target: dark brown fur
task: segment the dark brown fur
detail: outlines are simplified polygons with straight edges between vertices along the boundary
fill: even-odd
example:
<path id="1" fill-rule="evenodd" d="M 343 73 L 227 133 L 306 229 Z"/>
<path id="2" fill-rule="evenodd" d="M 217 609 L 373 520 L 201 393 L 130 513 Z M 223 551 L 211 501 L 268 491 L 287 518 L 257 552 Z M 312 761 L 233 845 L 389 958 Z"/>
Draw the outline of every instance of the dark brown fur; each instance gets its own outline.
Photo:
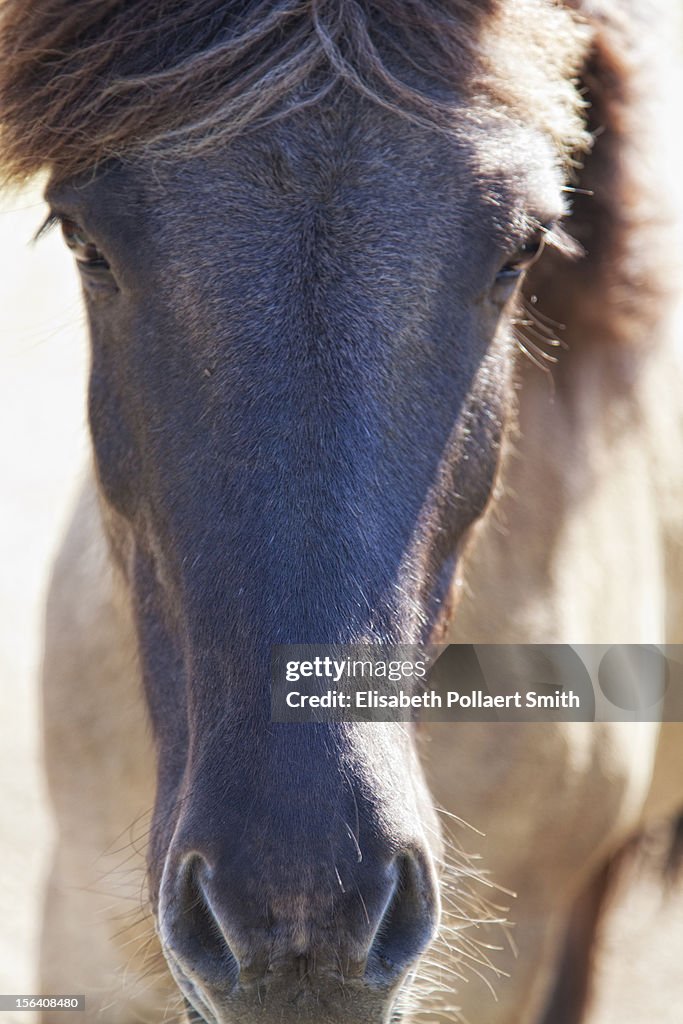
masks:
<path id="1" fill-rule="evenodd" d="M 2 162 L 6 179 L 25 179 L 47 166 L 59 179 L 89 169 L 101 161 L 159 141 L 176 151 L 216 144 L 254 124 L 315 100 L 341 81 L 412 118 L 448 130 L 454 127 L 452 107 L 444 100 L 444 86 L 465 88 L 515 117 L 533 118 L 554 136 L 564 156 L 585 144 L 571 79 L 581 61 L 585 33 L 566 11 L 545 0 L 488 0 L 476 4 L 470 0 L 279 0 L 257 0 L 244 4 L 197 0 L 181 5 L 154 0 L 141 4 L 123 0 L 52 0 L 48 3 L 4 0 L 0 24 L 0 123 L 2 127 Z M 510 73 L 524 64 L 524 77 Z M 424 88 L 424 71 L 431 84 Z"/>

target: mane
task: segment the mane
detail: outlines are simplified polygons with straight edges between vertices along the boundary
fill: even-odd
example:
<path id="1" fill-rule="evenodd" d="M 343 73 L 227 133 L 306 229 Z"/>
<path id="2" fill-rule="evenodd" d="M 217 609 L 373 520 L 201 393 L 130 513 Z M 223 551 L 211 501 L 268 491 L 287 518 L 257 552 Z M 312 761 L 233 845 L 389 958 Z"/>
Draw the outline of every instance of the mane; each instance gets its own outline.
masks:
<path id="1" fill-rule="evenodd" d="M 183 155 L 222 143 L 243 131 L 315 102 L 343 84 L 402 115 L 444 132 L 454 129 L 453 91 L 506 116 L 534 123 L 554 141 L 561 161 L 586 146 L 580 99 L 573 81 L 581 64 L 587 34 L 579 19 L 552 0 L 186 0 L 2 0 L 0 7 L 0 174 L 9 182 L 20 182 L 46 169 L 60 179 L 81 173 L 108 159 L 157 145 Z"/>
<path id="2" fill-rule="evenodd" d="M 673 74 L 677 24 L 667 0 L 565 0 L 592 23 L 592 40 L 581 75 L 580 87 L 587 100 L 587 126 L 595 141 L 575 181 L 569 230 L 586 254 L 578 261 L 569 261 L 550 251 L 528 279 L 529 292 L 542 297 L 544 315 L 566 326 L 562 338 L 574 350 L 587 340 L 636 344 L 644 352 L 662 337 L 662 327 L 681 289 L 681 266 L 677 254 L 681 220 L 675 175 L 679 160 L 670 140 L 678 78 Z"/>

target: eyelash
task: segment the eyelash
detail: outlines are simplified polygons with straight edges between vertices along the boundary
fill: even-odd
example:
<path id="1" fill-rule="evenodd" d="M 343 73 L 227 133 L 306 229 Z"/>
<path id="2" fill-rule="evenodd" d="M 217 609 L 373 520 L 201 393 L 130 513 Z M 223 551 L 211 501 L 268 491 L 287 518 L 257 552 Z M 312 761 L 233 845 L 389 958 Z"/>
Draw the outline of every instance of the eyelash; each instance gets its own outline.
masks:
<path id="1" fill-rule="evenodd" d="M 584 257 L 585 252 L 581 244 L 577 241 L 557 222 L 550 222 L 539 226 L 538 230 L 527 240 L 498 272 L 497 279 L 511 281 L 518 277 L 538 260 L 546 247 L 552 248 L 571 261 Z"/>
<path id="2" fill-rule="evenodd" d="M 65 215 L 51 212 L 43 223 L 34 237 L 35 242 L 57 226 L 61 226 L 62 232 L 66 245 L 73 253 L 77 263 L 84 269 L 109 271 L 110 267 L 108 261 L 96 246 L 86 238 L 79 224 Z"/>

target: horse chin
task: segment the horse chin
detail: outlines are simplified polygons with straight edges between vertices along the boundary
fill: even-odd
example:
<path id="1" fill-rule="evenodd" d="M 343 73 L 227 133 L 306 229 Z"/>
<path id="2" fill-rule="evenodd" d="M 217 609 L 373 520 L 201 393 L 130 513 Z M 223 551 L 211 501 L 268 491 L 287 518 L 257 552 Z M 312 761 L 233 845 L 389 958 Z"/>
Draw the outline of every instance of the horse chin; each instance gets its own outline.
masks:
<path id="1" fill-rule="evenodd" d="M 269 1021 L 268 1004 L 273 1008 L 272 1019 L 279 1024 L 317 1024 L 366 1024 L 408 1024 L 410 1016 L 402 1002 L 411 989 L 414 973 L 410 972 L 387 1000 L 387 993 L 369 988 L 358 982 L 347 985 L 337 979 L 326 996 L 313 985 L 303 986 L 294 996 L 289 988 L 284 992 L 273 990 L 267 993 L 258 992 L 250 1007 L 246 1007 L 239 995 L 226 998 L 222 1007 L 211 1006 L 188 979 L 182 983 L 186 1024 L 248 1024 Z M 286 1015 L 288 1005 L 292 1009 L 291 1018 Z M 191 999 L 186 992 L 191 988 L 193 993 Z M 355 993 L 346 990 L 350 987 Z"/>

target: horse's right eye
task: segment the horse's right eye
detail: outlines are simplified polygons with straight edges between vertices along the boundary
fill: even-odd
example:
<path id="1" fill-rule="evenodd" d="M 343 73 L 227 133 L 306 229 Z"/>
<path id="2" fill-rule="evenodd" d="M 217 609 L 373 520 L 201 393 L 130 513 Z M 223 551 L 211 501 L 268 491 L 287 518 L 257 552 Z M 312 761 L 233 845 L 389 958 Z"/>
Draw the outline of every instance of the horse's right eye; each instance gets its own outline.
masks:
<path id="1" fill-rule="evenodd" d="M 517 278 L 537 260 L 542 252 L 545 240 L 545 229 L 541 229 L 523 244 L 500 270 L 497 276 L 499 280 L 508 280 Z"/>
<path id="2" fill-rule="evenodd" d="M 109 270 L 109 263 L 97 247 L 87 236 L 81 227 L 74 221 L 66 217 L 61 217 L 61 223 L 62 233 L 66 244 L 73 253 L 78 263 L 84 268 Z"/>

